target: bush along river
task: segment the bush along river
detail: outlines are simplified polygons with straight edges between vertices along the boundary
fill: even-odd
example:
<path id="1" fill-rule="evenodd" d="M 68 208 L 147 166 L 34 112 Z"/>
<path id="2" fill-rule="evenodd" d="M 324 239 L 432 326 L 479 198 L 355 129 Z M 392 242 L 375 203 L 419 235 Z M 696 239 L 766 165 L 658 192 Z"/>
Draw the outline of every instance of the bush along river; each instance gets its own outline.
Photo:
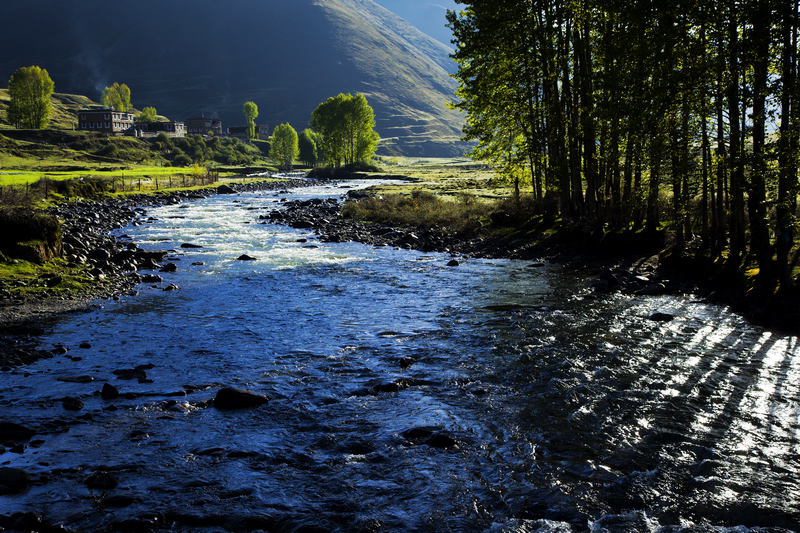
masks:
<path id="1" fill-rule="evenodd" d="M 0 528 L 30 531 L 570 531 L 701 532 L 790 531 L 800 529 L 800 350 L 797 339 L 750 325 L 727 309 L 677 296 L 641 296 L 593 291 L 586 280 L 560 267 L 519 260 L 466 259 L 451 267 L 449 255 L 347 242 L 321 242 L 311 231 L 273 224 L 264 216 L 294 200 L 338 197 L 348 189 L 340 185 L 222 195 L 150 209 L 151 222 L 117 230 L 144 248 L 164 251 L 177 268 L 139 286 L 139 294 L 54 320 L 40 345 L 64 354 L 0 373 Z"/>

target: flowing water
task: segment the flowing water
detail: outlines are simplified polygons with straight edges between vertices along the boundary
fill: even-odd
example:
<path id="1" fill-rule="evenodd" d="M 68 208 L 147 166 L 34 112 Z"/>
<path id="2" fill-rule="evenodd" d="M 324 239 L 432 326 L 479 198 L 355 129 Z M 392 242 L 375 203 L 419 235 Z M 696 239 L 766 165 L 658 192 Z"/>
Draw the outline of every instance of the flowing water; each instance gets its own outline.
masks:
<path id="1" fill-rule="evenodd" d="M 123 230 L 144 247 L 175 250 L 179 270 L 158 286 L 142 285 L 138 294 L 56 321 L 42 341 L 44 346 L 68 345 L 69 354 L 0 375 L 0 419 L 33 427 L 39 432 L 25 452 L 0 454 L 0 465 L 26 469 L 37 482 L 24 495 L 0 497 L 0 515 L 34 510 L 58 524 L 81 531 L 112 530 L 161 516 L 155 526 L 174 531 L 214 531 L 268 524 L 275 530 L 498 531 L 720 531 L 699 526 L 800 529 L 800 349 L 796 338 L 753 327 L 725 308 L 670 296 L 596 295 L 586 281 L 558 268 L 508 260 L 466 260 L 457 268 L 446 267 L 448 256 L 346 243 L 321 243 L 304 231 L 258 223 L 257 217 L 280 205 L 281 194 L 265 192 L 211 198 L 150 211 L 157 221 Z M 237 411 L 220 411 L 206 404 L 223 385 L 245 388 L 270 397 L 268 405 Z M 95 471 L 110 471 L 120 484 L 107 492 L 87 488 L 85 481 Z M 331 185 L 294 190 L 289 199 L 339 196 L 345 189 Z M 105 402 L 97 393 L 106 381 L 133 396 Z M 112 371 L 147 364 L 145 380 L 122 380 Z M 79 413 L 62 409 L 63 397 L 80 397 L 85 405 Z M 667 324 L 646 319 L 654 311 L 672 312 L 677 318 Z M 202 249 L 180 250 L 183 242 L 203 245 Z M 162 291 L 169 282 L 181 286 L 179 291 Z M 236 261 L 245 252 L 258 261 Z"/>

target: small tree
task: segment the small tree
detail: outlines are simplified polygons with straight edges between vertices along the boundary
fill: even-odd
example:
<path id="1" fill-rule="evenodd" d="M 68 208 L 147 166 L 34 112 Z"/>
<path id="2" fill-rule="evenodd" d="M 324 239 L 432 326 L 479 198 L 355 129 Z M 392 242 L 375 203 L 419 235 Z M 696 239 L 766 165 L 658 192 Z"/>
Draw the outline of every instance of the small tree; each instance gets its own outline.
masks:
<path id="1" fill-rule="evenodd" d="M 152 107 L 144 107 L 141 112 L 137 118 L 137 121 L 145 123 L 153 123 L 157 121 L 157 113 L 156 108 Z"/>
<path id="2" fill-rule="evenodd" d="M 41 129 L 47 127 L 51 110 L 50 97 L 54 89 L 54 83 L 46 70 L 35 65 L 18 69 L 9 80 L 9 89 L 10 101 L 7 112 L 9 121 L 18 128 Z"/>
<path id="3" fill-rule="evenodd" d="M 319 135 L 308 127 L 299 136 L 298 142 L 299 144 L 299 159 L 308 166 L 316 166 L 320 159 L 321 146 L 320 143 Z"/>
<path id="4" fill-rule="evenodd" d="M 125 84 L 120 84 L 116 82 L 114 84 L 104 89 L 101 96 L 101 102 L 102 104 L 115 110 L 115 111 L 126 112 L 132 110 L 131 99 L 131 92 L 129 87 Z"/>
<path id="5" fill-rule="evenodd" d="M 248 135 L 250 139 L 255 138 L 255 119 L 259 116 L 258 107 L 253 101 L 249 101 L 244 103 L 243 109 L 243 113 L 247 121 L 248 127 Z"/>
<path id="6" fill-rule="evenodd" d="M 272 134 L 270 150 L 269 155 L 279 166 L 283 170 L 291 170 L 293 162 L 297 157 L 299 153 L 297 132 L 291 125 L 286 123 L 276 126 Z"/>

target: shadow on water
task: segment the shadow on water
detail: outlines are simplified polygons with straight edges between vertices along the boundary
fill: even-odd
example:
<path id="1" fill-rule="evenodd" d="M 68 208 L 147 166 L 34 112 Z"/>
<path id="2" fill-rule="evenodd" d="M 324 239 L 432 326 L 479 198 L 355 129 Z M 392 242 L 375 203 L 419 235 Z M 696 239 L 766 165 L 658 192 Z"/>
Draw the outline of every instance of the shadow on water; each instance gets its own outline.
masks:
<path id="1" fill-rule="evenodd" d="M 653 531 L 659 526 L 701 525 L 798 528 L 800 454 L 798 341 L 749 326 L 726 309 L 672 297 L 599 296 L 586 289 L 588 283 L 551 267 L 530 269 L 525 262 L 470 260 L 448 269 L 446 256 L 316 241 L 311 234 L 276 226 L 251 224 L 259 209 L 279 206 L 279 195 L 258 193 L 157 209 L 156 223 L 125 230 L 139 241 L 173 250 L 181 268 L 161 285 L 142 287 L 140 296 L 106 304 L 102 309 L 60 320 L 42 342 L 70 346 L 69 354 L 0 376 L 0 406 L 4 419 L 30 427 L 37 434 L 21 449 L 4 451 L 0 462 L 30 472 L 33 486 L 21 495 L 0 497 L 0 515 L 32 510 L 76 530 L 293 531 L 300 529 L 390 531 L 568 530 Z M 238 411 L 217 411 L 209 403 L 223 385 L 243 387 L 270 398 L 266 405 Z M 300 198 L 341 194 L 341 188 L 294 192 Z M 665 308 L 677 317 L 666 325 L 645 318 Z M 120 398 L 104 399 L 98 394 L 105 382 L 120 389 Z M 65 396 L 82 400 L 80 411 L 64 410 Z M 112 477 L 115 485 L 97 489 L 97 473 Z M 179 250 L 181 242 L 195 242 L 203 249 Z M 234 261 L 243 252 L 259 258 L 253 262 Z M 182 290 L 168 293 L 160 289 L 174 281 Z"/>

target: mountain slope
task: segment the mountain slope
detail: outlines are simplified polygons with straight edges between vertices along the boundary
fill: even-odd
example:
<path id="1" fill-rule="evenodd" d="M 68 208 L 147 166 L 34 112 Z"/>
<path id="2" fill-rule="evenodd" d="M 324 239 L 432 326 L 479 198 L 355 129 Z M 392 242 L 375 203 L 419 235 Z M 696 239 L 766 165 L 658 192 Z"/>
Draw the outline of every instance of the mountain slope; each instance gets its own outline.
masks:
<path id="1" fill-rule="evenodd" d="M 49 70 L 59 92 L 80 93 L 97 99 L 102 88 L 115 80 L 129 84 L 136 107 L 155 106 L 161 114 L 180 119 L 202 114 L 222 118 L 226 125 L 242 124 L 241 106 L 245 100 L 254 100 L 260 108 L 258 123 L 273 126 L 286 120 L 299 129 L 306 127 L 311 112 L 323 99 L 341 92 L 364 92 L 375 109 L 379 134 L 386 139 L 380 151 L 413 155 L 457 155 L 465 150 L 458 140 L 462 122 L 459 115 L 445 106 L 457 87 L 444 67 L 452 67 L 447 47 L 422 33 L 371 0 L 156 0 L 141 0 L 135 4 L 90 0 L 28 0 L 26 2 L 0 2 L 0 48 L 14 51 L 0 56 L 0 79 L 7 79 L 17 67 L 35 63 Z"/>

